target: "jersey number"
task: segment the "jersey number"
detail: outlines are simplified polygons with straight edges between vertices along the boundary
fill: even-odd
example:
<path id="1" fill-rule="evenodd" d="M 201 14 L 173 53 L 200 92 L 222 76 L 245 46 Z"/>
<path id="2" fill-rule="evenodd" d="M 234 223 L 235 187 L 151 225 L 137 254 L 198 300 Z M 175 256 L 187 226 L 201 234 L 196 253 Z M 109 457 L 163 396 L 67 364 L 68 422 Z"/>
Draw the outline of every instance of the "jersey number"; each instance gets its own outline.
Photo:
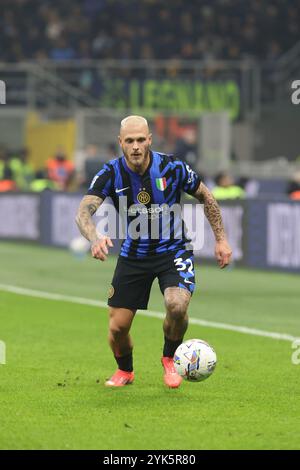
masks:
<path id="1" fill-rule="evenodd" d="M 174 261 L 177 268 L 177 271 L 182 271 L 187 269 L 187 273 L 188 272 L 192 275 L 194 275 L 193 270 L 193 263 L 191 259 L 189 258 L 183 261 L 183 259 L 181 258 L 176 258 Z"/>

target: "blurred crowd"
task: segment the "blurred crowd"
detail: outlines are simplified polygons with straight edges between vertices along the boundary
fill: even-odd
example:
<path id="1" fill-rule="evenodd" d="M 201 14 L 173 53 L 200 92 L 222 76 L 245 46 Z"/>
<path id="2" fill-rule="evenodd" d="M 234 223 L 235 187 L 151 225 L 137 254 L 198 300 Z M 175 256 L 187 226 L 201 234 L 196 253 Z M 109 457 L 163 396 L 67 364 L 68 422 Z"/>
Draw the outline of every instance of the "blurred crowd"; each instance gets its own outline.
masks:
<path id="1" fill-rule="evenodd" d="M 173 0 L 169 2 L 160 0 L 1 0 L 0 35 L 0 61 L 18 62 L 24 60 L 36 60 L 51 59 L 55 60 L 86 59 L 203 59 L 217 58 L 234 60 L 250 56 L 265 60 L 274 60 L 300 40 L 300 0 L 252 0 L 248 2 L 244 0 L 194 0 L 190 3 L 183 0 Z"/>
<path id="2" fill-rule="evenodd" d="M 63 149 L 58 147 L 56 152 L 45 162 L 44 168 L 34 170 L 28 159 L 29 153 L 26 147 L 15 152 L 8 152 L 5 148 L 0 146 L 0 193 L 15 192 L 20 191 L 24 192 L 63 191 L 73 192 L 75 191 L 86 192 L 92 180 L 103 164 L 103 158 L 96 144 L 89 144 L 83 154 L 83 165 L 80 171 L 76 171 L 74 163 L 69 159 Z M 212 192 L 216 200 L 240 199 L 258 197 L 260 193 L 258 180 L 245 177 L 235 178 L 226 171 L 221 171 L 213 178 L 200 173 L 200 178 Z M 286 191 L 281 193 L 281 197 L 285 195 L 293 200 L 300 200 L 300 171 L 285 183 Z M 178 157 L 193 167 L 193 149 L 188 146 L 188 152 L 182 152 Z M 111 143 L 108 147 L 105 161 L 118 157 L 118 150 L 115 144 Z M 177 149 L 184 150 L 179 139 L 176 144 L 174 155 Z"/>
<path id="3" fill-rule="evenodd" d="M 29 160 L 29 154 L 28 149 L 24 148 L 14 152 L 8 151 L 4 147 L 0 147 L 0 192 L 19 191 L 25 191 L 40 192 L 46 190 L 67 191 L 77 189 L 75 168 L 74 163 L 68 159 L 63 149 L 58 148 L 56 153 L 47 160 L 44 168 L 34 170 Z"/>

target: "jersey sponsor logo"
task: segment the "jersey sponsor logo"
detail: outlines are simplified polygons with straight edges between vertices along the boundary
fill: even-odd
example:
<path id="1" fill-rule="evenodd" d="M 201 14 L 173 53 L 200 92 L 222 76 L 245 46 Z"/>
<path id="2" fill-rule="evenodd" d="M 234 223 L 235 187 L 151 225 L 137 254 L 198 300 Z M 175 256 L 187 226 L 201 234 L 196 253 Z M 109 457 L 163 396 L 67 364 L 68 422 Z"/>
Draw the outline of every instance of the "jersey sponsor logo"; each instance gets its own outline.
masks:
<path id="1" fill-rule="evenodd" d="M 150 201 L 150 194 L 145 191 L 140 191 L 137 195 L 137 200 L 142 204 L 148 204 Z"/>
<path id="2" fill-rule="evenodd" d="M 156 178 L 156 186 L 158 190 L 163 191 L 165 190 L 167 186 L 167 182 L 165 177 L 161 178 Z"/>
<path id="3" fill-rule="evenodd" d="M 118 193 L 124 191 L 127 189 L 129 189 L 129 185 L 128 187 L 117 189 L 116 187 L 115 192 Z"/>

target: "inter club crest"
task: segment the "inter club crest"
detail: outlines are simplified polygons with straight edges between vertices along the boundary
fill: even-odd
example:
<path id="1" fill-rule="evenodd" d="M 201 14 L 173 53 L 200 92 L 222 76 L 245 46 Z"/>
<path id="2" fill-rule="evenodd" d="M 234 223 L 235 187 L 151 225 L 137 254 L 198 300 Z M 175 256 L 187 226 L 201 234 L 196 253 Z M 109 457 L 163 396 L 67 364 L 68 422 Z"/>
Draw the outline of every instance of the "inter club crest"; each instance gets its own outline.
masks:
<path id="1" fill-rule="evenodd" d="M 147 192 L 143 190 L 144 191 L 140 191 L 137 195 L 137 199 L 141 204 L 145 204 L 145 205 L 149 203 L 150 201 L 150 196 Z"/>

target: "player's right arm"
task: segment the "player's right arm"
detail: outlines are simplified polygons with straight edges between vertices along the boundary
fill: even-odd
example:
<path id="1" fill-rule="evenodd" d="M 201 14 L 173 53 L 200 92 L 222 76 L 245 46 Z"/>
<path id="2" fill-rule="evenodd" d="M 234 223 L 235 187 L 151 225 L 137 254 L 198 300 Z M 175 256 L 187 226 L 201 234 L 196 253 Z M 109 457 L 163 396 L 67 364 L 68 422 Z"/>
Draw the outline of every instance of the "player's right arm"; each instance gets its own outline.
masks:
<path id="1" fill-rule="evenodd" d="M 97 232 L 96 227 L 93 221 L 92 217 L 103 202 L 103 199 L 97 196 L 93 195 L 86 195 L 82 199 L 77 212 L 76 218 L 76 222 L 82 235 L 91 242 L 91 252 L 93 257 L 102 261 L 106 261 L 108 253 L 108 248 L 113 246 L 112 242 L 110 238 L 106 236 L 102 236 Z"/>

